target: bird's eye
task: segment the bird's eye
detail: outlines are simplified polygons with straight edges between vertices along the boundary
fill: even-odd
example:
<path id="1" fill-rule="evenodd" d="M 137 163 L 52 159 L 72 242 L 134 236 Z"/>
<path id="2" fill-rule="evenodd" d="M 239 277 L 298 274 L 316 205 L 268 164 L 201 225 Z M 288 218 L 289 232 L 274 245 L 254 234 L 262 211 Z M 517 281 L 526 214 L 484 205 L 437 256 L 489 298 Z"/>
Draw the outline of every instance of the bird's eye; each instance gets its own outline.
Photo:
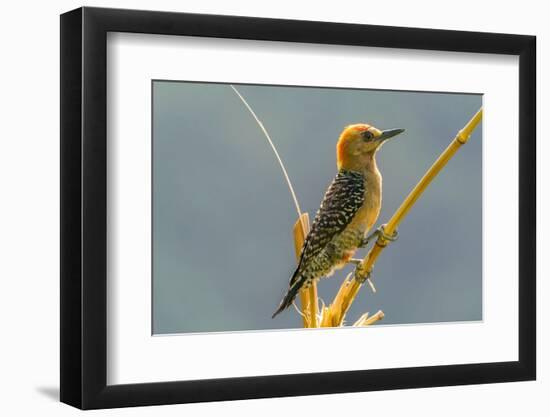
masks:
<path id="1" fill-rule="evenodd" d="M 367 130 L 363 132 L 363 137 L 367 140 L 371 140 L 373 137 L 373 133 L 368 130 Z"/>

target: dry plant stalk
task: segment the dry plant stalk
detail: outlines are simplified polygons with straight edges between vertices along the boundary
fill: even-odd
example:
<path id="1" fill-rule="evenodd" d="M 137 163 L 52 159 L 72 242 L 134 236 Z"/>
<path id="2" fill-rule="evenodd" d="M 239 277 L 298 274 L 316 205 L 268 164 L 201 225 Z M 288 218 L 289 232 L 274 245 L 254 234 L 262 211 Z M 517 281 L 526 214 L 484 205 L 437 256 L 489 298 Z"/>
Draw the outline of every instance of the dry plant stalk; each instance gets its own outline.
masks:
<path id="1" fill-rule="evenodd" d="M 286 169 L 274 143 L 271 138 L 267 130 L 248 102 L 235 86 L 230 85 L 231 88 L 244 105 L 245 107 L 253 117 L 263 133 L 269 144 L 278 162 L 294 202 L 298 216 L 298 220 L 294 227 L 294 235 L 296 255 L 299 262 L 302 246 L 306 236 L 309 231 L 309 217 L 307 213 L 302 214 L 297 197 Z M 313 283 L 309 289 L 300 291 L 300 296 L 303 312 L 301 313 L 304 321 L 304 327 L 318 327 L 317 308 L 317 290 L 316 283 Z"/>
<path id="2" fill-rule="evenodd" d="M 363 314 L 353 325 L 355 327 L 361 327 L 371 325 L 385 317 L 383 311 L 379 310 L 377 313 L 372 316 L 368 317 L 368 313 Z"/>
<path id="3" fill-rule="evenodd" d="M 304 328 L 314 328 L 319 327 L 317 314 L 318 310 L 318 304 L 317 286 L 316 282 L 312 282 L 308 288 L 301 289 L 299 294 L 301 303 Z M 301 250 L 306 237 L 309 232 L 309 217 L 308 213 L 303 213 L 296 222 L 293 228 L 295 251 L 297 262 L 300 260 Z"/>
<path id="4" fill-rule="evenodd" d="M 377 259 L 389 242 L 380 235 L 374 245 L 359 265 L 356 272 L 355 277 L 347 276 L 335 297 L 333 302 L 323 314 L 321 326 L 341 326 L 350 307 L 366 279 L 370 274 Z M 429 169 L 413 189 L 385 226 L 385 232 L 389 237 L 396 231 L 398 226 L 415 203 L 434 178 L 454 155 L 461 146 L 467 143 L 473 131 L 482 119 L 482 109 L 481 108 L 457 135 L 450 144 Z"/>

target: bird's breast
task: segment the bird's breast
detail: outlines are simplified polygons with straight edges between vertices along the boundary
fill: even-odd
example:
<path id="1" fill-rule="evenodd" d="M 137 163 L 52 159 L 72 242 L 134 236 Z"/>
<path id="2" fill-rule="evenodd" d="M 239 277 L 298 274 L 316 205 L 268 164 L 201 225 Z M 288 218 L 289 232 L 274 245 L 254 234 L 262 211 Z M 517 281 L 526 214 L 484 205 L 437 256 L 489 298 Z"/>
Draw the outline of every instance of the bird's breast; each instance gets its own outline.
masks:
<path id="1" fill-rule="evenodd" d="M 363 233 L 367 233 L 370 228 L 376 223 L 380 212 L 382 199 L 382 179 L 378 169 L 364 174 L 365 189 L 364 194 L 364 202 L 349 226 L 354 229 L 362 229 Z"/>

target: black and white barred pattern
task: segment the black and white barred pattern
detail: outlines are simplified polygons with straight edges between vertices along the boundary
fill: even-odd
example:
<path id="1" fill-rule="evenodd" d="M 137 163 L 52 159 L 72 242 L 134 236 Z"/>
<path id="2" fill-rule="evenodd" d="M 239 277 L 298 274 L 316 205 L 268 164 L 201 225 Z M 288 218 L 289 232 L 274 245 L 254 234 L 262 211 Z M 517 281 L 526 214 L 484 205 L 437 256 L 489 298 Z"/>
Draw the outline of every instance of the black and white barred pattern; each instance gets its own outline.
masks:
<path id="1" fill-rule="evenodd" d="M 286 308 L 290 306 L 301 288 L 306 288 L 315 280 L 331 274 L 336 266 L 340 264 L 345 257 L 346 251 L 354 250 L 360 245 L 365 231 L 346 227 L 351 223 L 359 209 L 363 206 L 365 198 L 365 178 L 362 173 L 345 170 L 340 170 L 328 189 L 313 222 L 311 229 L 304 243 L 298 266 L 290 281 L 290 287 L 273 316 L 274 317 Z"/>
<path id="2" fill-rule="evenodd" d="M 331 259 L 333 254 L 337 256 L 338 249 L 335 245 L 346 228 L 351 222 L 357 212 L 363 205 L 365 196 L 365 180 L 363 174 L 354 171 L 340 170 L 328 189 L 313 222 L 310 232 L 305 240 L 299 265 L 297 270 L 290 283 L 292 285 L 298 280 L 308 281 L 329 273 L 333 266 L 334 259 Z M 361 240 L 363 233 L 359 233 L 355 236 L 349 236 L 354 240 Z"/>

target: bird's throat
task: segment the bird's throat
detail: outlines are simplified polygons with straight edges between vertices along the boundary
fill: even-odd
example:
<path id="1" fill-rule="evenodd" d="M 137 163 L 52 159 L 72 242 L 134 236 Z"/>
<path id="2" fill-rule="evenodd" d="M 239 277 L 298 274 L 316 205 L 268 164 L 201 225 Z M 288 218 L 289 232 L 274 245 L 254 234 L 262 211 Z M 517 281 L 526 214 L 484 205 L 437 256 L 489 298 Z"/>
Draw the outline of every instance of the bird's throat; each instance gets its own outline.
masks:
<path id="1" fill-rule="evenodd" d="M 338 168 L 362 173 L 363 174 L 378 172 L 378 168 L 376 162 L 376 151 L 354 156 L 353 158 L 346 158 L 340 161 L 339 160 Z"/>

